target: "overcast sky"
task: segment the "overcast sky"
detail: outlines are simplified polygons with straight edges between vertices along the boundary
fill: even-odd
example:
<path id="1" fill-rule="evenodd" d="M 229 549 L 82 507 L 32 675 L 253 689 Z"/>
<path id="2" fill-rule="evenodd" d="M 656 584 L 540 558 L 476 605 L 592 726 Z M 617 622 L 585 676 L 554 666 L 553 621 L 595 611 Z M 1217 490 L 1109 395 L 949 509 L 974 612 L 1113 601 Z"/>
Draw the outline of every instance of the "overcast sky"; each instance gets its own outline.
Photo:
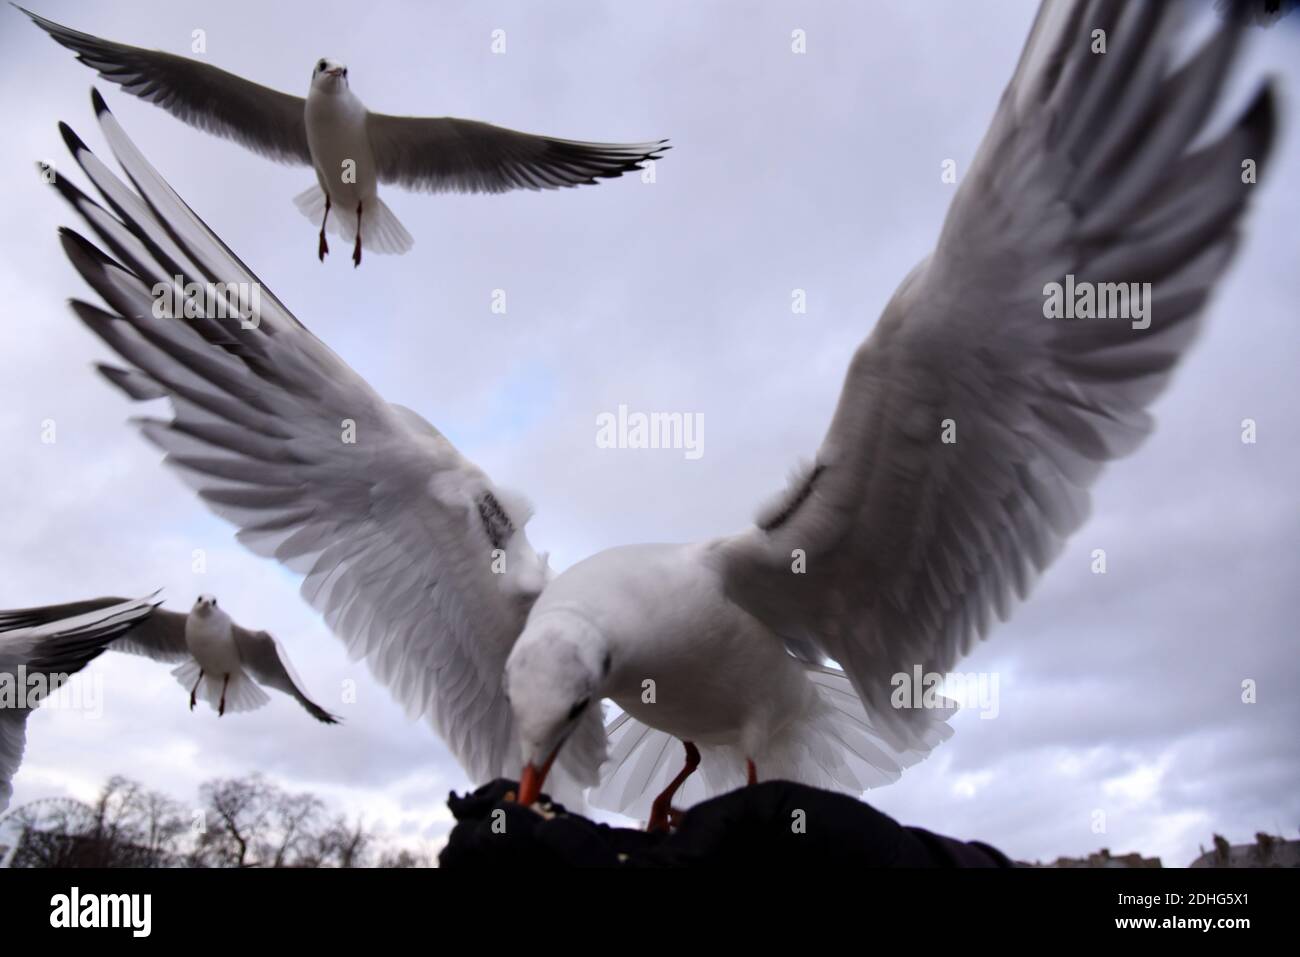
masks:
<path id="1" fill-rule="evenodd" d="M 564 193 L 461 196 L 383 195 L 417 241 L 406 257 L 369 256 L 355 272 L 340 241 L 324 266 L 315 260 L 316 230 L 290 202 L 313 178 L 201 133 L 100 81 L 111 108 L 158 170 L 298 317 L 389 399 L 416 408 L 500 483 L 527 494 L 537 507 L 529 536 L 558 569 L 616 543 L 697 539 L 739 530 L 824 434 L 846 363 L 902 277 L 932 246 L 953 189 L 939 178 L 945 158 L 964 172 L 1020 51 L 1035 2 L 609 3 L 32 3 L 40 13 L 99 36 L 185 54 L 202 28 L 209 62 L 300 96 L 319 56 L 346 61 L 353 90 L 374 110 L 461 115 L 567 138 L 674 141 L 652 184 L 630 177 Z M 1283 75 L 1287 126 L 1250 220 L 1247 241 L 1214 303 L 1205 334 L 1155 408 L 1159 428 L 1139 453 L 1109 469 L 1095 490 L 1094 514 L 1015 616 L 960 666 L 999 675 L 999 716 L 989 721 L 967 711 L 932 758 L 868 799 L 905 823 L 995 844 L 1019 859 L 1133 849 L 1186 865 L 1217 831 L 1240 843 L 1262 829 L 1295 838 L 1300 824 L 1300 664 L 1296 653 L 1300 458 L 1300 272 L 1297 268 L 1300 28 L 1297 17 L 1256 35 L 1229 97 L 1237 107 L 1267 70 Z M 444 796 L 470 784 L 428 725 L 412 722 L 302 601 L 292 574 L 243 550 L 125 421 L 139 411 L 90 371 L 108 352 L 68 313 L 63 300 L 88 293 L 59 251 L 54 230 L 76 218 L 32 172 L 34 159 L 72 166 L 54 125 L 64 119 L 107 159 L 88 99 L 93 75 L 11 8 L 0 9 L 0 175 L 7 184 L 0 216 L 0 608 L 165 589 L 169 608 L 187 609 L 198 592 L 213 592 L 240 623 L 270 630 L 285 643 L 310 693 L 347 721 L 325 729 L 282 695 L 256 714 L 193 712 L 165 666 L 109 654 L 89 670 L 105 694 L 102 716 L 44 708 L 29 720 L 29 754 L 15 781 L 14 805 L 49 795 L 89 796 L 118 771 L 186 801 L 204 779 L 260 770 L 287 788 L 312 791 L 409 843 L 439 841 L 450 825 Z M 702 413 L 705 454 L 597 448 L 596 416 L 617 408 Z M 792 289 L 807 290 L 807 314 L 791 313 Z M 1091 573 L 1094 548 L 1107 550 L 1108 574 Z M 1241 443 L 1242 419 L 1258 422 L 1258 442 Z M 793 29 L 806 30 L 807 54 L 791 53 Z M 507 314 L 490 311 L 494 289 L 506 290 Z M 1258 682 L 1257 703 L 1241 702 L 1244 679 Z M 206 574 L 191 572 L 194 549 L 207 551 Z M 360 687 L 355 704 L 338 700 L 349 678 Z M 496 29 L 505 31 L 506 53 L 490 51 Z M 44 422 L 55 421 L 57 441 L 42 443 Z"/>

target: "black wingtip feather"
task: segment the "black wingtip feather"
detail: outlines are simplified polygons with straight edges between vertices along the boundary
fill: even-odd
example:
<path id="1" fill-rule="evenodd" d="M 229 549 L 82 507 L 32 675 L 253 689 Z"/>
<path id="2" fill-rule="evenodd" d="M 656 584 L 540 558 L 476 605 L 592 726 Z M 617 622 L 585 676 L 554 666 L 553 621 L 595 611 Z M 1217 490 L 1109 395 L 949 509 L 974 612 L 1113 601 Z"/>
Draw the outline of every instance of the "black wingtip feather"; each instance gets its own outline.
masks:
<path id="1" fill-rule="evenodd" d="M 141 373 L 104 363 L 95 363 L 94 368 L 107 381 L 134 401 L 148 401 L 167 397 L 169 393 Z"/>
<path id="2" fill-rule="evenodd" d="M 97 118 L 110 111 L 104 99 L 96 87 L 92 86 L 91 91 L 92 103 Z"/>
<path id="3" fill-rule="evenodd" d="M 1243 117 L 1243 125 L 1252 130 L 1259 136 L 1263 154 L 1267 156 L 1271 151 L 1277 131 L 1277 101 L 1278 97 L 1276 80 L 1270 77 L 1259 89 Z"/>
<path id="4" fill-rule="evenodd" d="M 84 142 L 78 135 L 66 122 L 60 121 L 58 127 L 64 141 L 70 151 L 75 155 L 82 151 L 89 152 L 89 149 Z"/>
<path id="5" fill-rule="evenodd" d="M 54 174 L 47 182 L 54 189 L 69 203 L 81 212 L 81 204 L 95 205 L 89 197 L 66 177 L 59 175 L 53 165 L 39 160 L 36 165 L 43 178 L 48 170 L 53 170 Z"/>
<path id="6" fill-rule="evenodd" d="M 68 305 L 76 316 L 85 324 L 92 327 L 99 323 L 110 323 L 119 321 L 119 317 L 91 303 L 78 299 L 69 299 Z"/>
<path id="7" fill-rule="evenodd" d="M 66 254 L 71 258 L 76 257 L 88 257 L 101 266 L 107 266 L 114 263 L 102 250 L 71 227 L 63 226 L 58 228 L 58 234 Z"/>

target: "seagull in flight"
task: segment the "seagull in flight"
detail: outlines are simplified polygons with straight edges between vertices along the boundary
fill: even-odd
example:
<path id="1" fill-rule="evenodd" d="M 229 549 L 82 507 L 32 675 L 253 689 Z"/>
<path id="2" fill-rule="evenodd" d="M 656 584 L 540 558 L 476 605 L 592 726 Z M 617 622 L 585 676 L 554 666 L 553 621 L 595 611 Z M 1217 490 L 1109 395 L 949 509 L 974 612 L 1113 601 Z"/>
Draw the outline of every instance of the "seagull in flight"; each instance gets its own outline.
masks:
<path id="1" fill-rule="evenodd" d="M 140 599 L 110 599 L 91 609 L 70 610 L 70 614 L 48 617 L 26 611 L 0 613 L 0 812 L 7 808 L 12 792 L 12 780 L 20 765 L 25 748 L 27 719 L 30 713 L 73 674 L 79 672 L 117 640 L 150 617 L 157 605 L 152 596 Z"/>
<path id="2" fill-rule="evenodd" d="M 328 251 L 327 230 L 353 243 L 353 266 L 361 263 L 363 236 L 367 247 L 378 253 L 406 253 L 414 240 L 377 193 L 379 182 L 424 192 L 501 193 L 516 189 L 542 190 L 591 184 L 642 168 L 644 162 L 659 159 L 669 147 L 667 140 L 627 144 L 575 141 L 525 133 L 466 118 L 394 116 L 370 111 L 351 90 L 347 65 L 326 57 L 314 62 L 307 98 L 281 93 L 200 61 L 112 42 L 64 26 L 18 7 L 60 44 L 74 51 L 78 59 L 128 92 L 157 105 L 188 124 L 235 142 L 281 163 L 313 166 L 317 182 L 294 199 L 302 214 L 319 223 L 318 256 L 322 262 Z"/>
<path id="3" fill-rule="evenodd" d="M 259 685 L 265 685 L 292 696 L 312 717 L 325 724 L 337 724 L 339 719 L 309 699 L 281 644 L 266 631 L 251 631 L 236 624 L 211 594 L 199 595 L 187 615 L 153 606 L 112 641 L 112 650 L 140 655 L 162 662 L 180 662 L 172 673 L 189 693 L 189 706 L 192 711 L 200 697 L 219 713 L 253 711 L 271 701 Z M 125 598 L 106 597 L 62 604 L 0 612 L 0 631 L 18 626 L 56 628 L 63 622 L 97 614 L 125 605 Z"/>
<path id="4" fill-rule="evenodd" d="M 674 803 L 776 776 L 852 793 L 892 780 L 946 737 L 948 709 L 916 692 L 896 701 L 899 676 L 943 674 L 1011 612 L 1089 513 L 1090 489 L 1107 462 L 1135 451 L 1154 426 L 1147 410 L 1188 348 L 1241 239 L 1242 216 L 1256 187 L 1241 172 L 1248 159 L 1265 175 L 1276 125 L 1273 87 L 1266 82 L 1225 128 L 1200 135 L 1223 90 L 1243 29 L 1236 18 L 1219 23 L 1190 58 L 1176 58 L 1184 4 L 1044 2 L 976 157 L 957 190 L 933 251 L 908 274 L 851 359 L 827 434 L 812 460 L 746 530 L 704 542 L 617 546 L 555 575 L 527 538 L 528 504 L 492 480 L 420 414 L 385 400 L 273 296 L 263 296 L 256 327 L 226 317 L 179 322 L 150 319 L 153 284 L 179 279 L 202 286 L 258 281 L 141 154 L 100 100 L 99 127 L 135 189 L 118 179 L 66 125 L 63 137 L 103 205 L 61 176 L 53 183 L 98 240 L 64 229 L 62 249 L 104 305 L 74 301 L 74 314 L 126 364 L 101 370 L 132 399 L 169 402 L 171 414 L 136 421 L 207 506 L 236 525 L 241 543 L 305 576 L 301 594 L 414 714 L 424 713 L 475 782 L 520 773 L 519 801 L 531 804 L 545 784 L 593 788 L 591 802 L 666 826 Z M 1092 283 L 1151 283 L 1147 327 L 1119 318 L 1052 318 L 1045 291 L 1070 276 Z M 1090 52 L 1093 30 L 1107 30 L 1109 53 Z M 339 442 L 338 422 L 354 419 L 356 443 Z M 608 698 L 623 710 L 606 728 L 601 703 Z"/>

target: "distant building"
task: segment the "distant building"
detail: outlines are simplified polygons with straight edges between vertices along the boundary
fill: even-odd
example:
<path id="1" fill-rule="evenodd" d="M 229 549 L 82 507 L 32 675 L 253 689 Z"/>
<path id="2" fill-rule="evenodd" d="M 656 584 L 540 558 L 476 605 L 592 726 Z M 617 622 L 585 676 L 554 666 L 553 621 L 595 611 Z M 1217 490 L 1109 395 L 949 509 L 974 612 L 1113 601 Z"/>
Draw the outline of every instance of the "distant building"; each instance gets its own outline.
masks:
<path id="1" fill-rule="evenodd" d="M 1291 868 L 1300 867 L 1300 841 L 1294 840 L 1290 841 L 1261 832 L 1256 834 L 1254 844 L 1232 845 L 1223 837 L 1216 834 L 1213 839 L 1214 847 L 1212 851 L 1205 851 L 1188 866 L 1197 868 L 1237 868 L 1276 867 Z"/>
<path id="2" fill-rule="evenodd" d="M 1233 845 L 1217 833 L 1213 838 L 1214 850 L 1206 851 L 1188 866 L 1199 868 L 1248 868 L 1269 867 L 1300 868 L 1300 840 L 1289 840 L 1260 832 L 1255 835 L 1255 844 Z M 1114 856 L 1104 848 L 1083 858 L 1061 857 L 1050 863 L 1023 863 L 1019 866 L 1046 868 L 1159 868 L 1163 866 L 1159 857 L 1144 858 L 1138 852 Z"/>
<path id="3" fill-rule="evenodd" d="M 1108 849 L 1104 848 L 1097 852 L 1090 854 L 1085 858 L 1058 857 L 1053 863 L 1045 864 L 1037 862 L 1023 866 L 1055 868 L 1162 868 L 1162 863 L 1158 857 L 1146 858 L 1135 852 L 1112 857 Z"/>

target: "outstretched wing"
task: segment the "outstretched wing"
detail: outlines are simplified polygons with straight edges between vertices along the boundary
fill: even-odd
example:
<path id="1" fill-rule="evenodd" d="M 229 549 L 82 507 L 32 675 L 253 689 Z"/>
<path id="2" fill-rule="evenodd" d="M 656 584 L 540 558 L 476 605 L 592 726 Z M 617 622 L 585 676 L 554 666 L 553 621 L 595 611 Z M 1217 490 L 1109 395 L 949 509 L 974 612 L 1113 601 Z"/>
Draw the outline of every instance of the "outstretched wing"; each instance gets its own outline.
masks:
<path id="1" fill-rule="evenodd" d="M 801 658 L 828 656 L 842 664 L 873 713 L 907 731 L 921 725 L 890 705 L 893 675 L 946 672 L 996 618 L 1004 619 L 1088 513 L 1090 487 L 1105 462 L 1136 449 L 1153 425 L 1146 410 L 1193 338 L 1202 309 L 1237 247 L 1239 221 L 1252 190 L 1242 164 L 1265 167 L 1274 131 L 1273 94 L 1266 85 L 1230 128 L 1194 151 L 1190 148 L 1220 94 L 1242 27 L 1222 22 L 1195 55 L 1171 70 L 1182 4 L 1100 2 L 1045 4 L 974 163 L 954 198 L 935 251 L 906 278 L 869 337 L 853 357 L 833 421 L 815 460 L 751 530 L 714 547 L 731 596 L 776 629 Z M 1077 283 L 1149 284 L 1144 318 L 1047 318 L 1046 294 L 1069 276 Z M 1091 53 L 1092 32 L 1106 30 L 1108 53 Z M 806 574 L 790 574 L 793 549 L 805 552 Z"/>
<path id="2" fill-rule="evenodd" d="M 12 792 L 12 779 L 20 766 L 25 747 L 25 722 L 31 710 L 69 676 L 81 670 L 116 639 L 149 617 L 158 603 L 151 597 L 129 600 L 115 599 L 109 604 L 87 609 L 63 606 L 70 613 L 60 618 L 48 618 L 38 614 L 45 608 L 0 613 L 0 798 L 0 812 L 7 808 Z M 44 684 L 31 682 L 38 675 Z"/>
<path id="3" fill-rule="evenodd" d="M 643 162 L 659 158 L 669 147 L 666 140 L 645 143 L 619 144 L 565 140 L 520 132 L 482 122 L 449 117 L 427 118 L 394 116 L 372 113 L 367 116 L 368 133 L 380 181 L 426 192 L 500 193 L 515 189 L 550 189 L 589 184 L 641 168 Z"/>
<path id="4" fill-rule="evenodd" d="M 502 679 L 504 661 L 549 573 L 522 531 L 528 511 L 464 457 L 437 430 L 411 411 L 388 403 L 289 313 L 167 185 L 95 97 L 101 128 L 136 190 L 128 189 L 64 126 L 69 147 L 110 208 L 101 208 L 60 176 L 55 186 L 83 217 L 116 259 L 70 230 L 62 233 L 63 246 L 72 263 L 110 309 L 74 301 L 77 316 L 133 368 L 109 377 L 134 397 L 165 391 L 174 414 L 170 420 L 144 418 L 138 424 L 210 508 L 239 526 L 239 541 L 305 575 L 301 593 L 413 715 L 426 714 L 471 776 L 480 782 L 518 769 L 518 749 Z M 155 305 L 184 285 L 198 292 L 197 319 L 154 318 Z"/>
<path id="5" fill-rule="evenodd" d="M 60 44 L 74 51 L 81 62 L 98 71 L 100 76 L 123 87 L 125 91 L 163 108 L 189 125 L 236 142 L 271 159 L 288 164 L 312 164 L 306 133 L 304 99 L 268 88 L 202 62 L 159 51 L 148 50 L 108 41 L 64 26 L 19 8 Z"/>
<path id="6" fill-rule="evenodd" d="M 139 655 L 165 662 L 175 662 L 190 657 L 185 638 L 186 615 L 160 609 L 154 604 L 152 613 L 139 617 L 111 643 L 111 650 Z M 53 624 L 110 608 L 130 601 L 120 597 L 102 597 L 88 600 L 0 612 L 0 632 L 21 628 L 33 628 Z"/>
<path id="7" fill-rule="evenodd" d="M 275 638 L 265 631 L 253 632 L 234 624 L 233 635 L 243 664 L 260 684 L 269 686 L 292 696 L 317 720 L 327 724 L 337 724 L 339 719 L 309 699 L 283 648 Z"/>

